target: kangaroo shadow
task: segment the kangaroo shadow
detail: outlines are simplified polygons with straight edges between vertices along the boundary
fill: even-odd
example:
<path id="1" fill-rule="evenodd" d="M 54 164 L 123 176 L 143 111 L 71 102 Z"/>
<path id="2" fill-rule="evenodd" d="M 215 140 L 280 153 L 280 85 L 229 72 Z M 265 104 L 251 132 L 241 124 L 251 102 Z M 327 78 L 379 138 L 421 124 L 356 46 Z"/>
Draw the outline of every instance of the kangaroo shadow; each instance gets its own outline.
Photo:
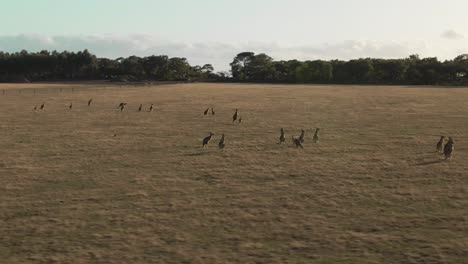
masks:
<path id="1" fill-rule="evenodd" d="M 198 152 L 194 153 L 184 154 L 184 156 L 193 157 L 198 156 L 202 156 L 206 154 L 208 152 Z"/>
<path id="2" fill-rule="evenodd" d="M 418 163 L 417 162 L 416 166 L 423 166 L 435 164 L 443 162 L 444 161 L 439 159 L 437 160 L 429 161 Z"/>

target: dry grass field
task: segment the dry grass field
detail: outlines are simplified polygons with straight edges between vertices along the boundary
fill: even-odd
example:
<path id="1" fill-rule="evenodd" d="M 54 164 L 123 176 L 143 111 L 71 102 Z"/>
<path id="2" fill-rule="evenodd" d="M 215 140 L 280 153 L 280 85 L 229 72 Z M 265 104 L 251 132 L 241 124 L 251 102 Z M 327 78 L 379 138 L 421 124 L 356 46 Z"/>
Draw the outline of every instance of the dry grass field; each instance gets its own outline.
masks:
<path id="1" fill-rule="evenodd" d="M 9 90 L 0 100 L 0 263 L 468 263 L 468 89 L 458 88 L 205 84 L 194 84 L 96 89 L 91 86 L 73 91 L 48 91 L 48 85 L 21 85 L 1 84 L 0 89 Z M 455 141 L 454 158 L 447 163 L 434 149 L 440 135 L 452 136 Z M 299 136 L 301 128 L 306 130 L 304 149 L 291 148 L 291 135 Z M 201 141 L 211 131 L 216 134 L 209 146 L 202 150 Z M 280 127 L 286 130 L 287 145 L 277 145 Z M 216 145 L 222 133 L 226 134 L 226 148 L 221 152 Z M 232 123 L 231 117 L 237 107 L 243 120 L 242 124 Z M 321 127 L 320 144 L 312 144 L 313 130 Z M 20 93 L 10 89 L 31 88 L 45 89 L 33 95 L 31 91 Z M 213 105 L 217 115 L 203 116 L 203 111 Z M 115 107 L 121 102 L 128 102 L 127 108 L 122 112 Z M 45 103 L 45 110 L 33 112 L 33 106 Z M 146 112 L 150 103 L 155 105 L 154 112 Z M 140 103 L 144 104 L 144 112 L 136 112 Z M 88 98 L 93 98 L 92 106 L 87 106 Z M 67 109 L 73 101 L 73 110 Z"/>

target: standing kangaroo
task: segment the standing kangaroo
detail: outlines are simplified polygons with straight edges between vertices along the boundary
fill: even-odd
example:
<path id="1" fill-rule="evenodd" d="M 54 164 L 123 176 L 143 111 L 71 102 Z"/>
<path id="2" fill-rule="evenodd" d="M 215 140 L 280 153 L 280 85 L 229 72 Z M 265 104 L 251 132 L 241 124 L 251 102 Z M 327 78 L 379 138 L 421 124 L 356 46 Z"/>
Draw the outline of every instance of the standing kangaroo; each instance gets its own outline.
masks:
<path id="1" fill-rule="evenodd" d="M 450 136 L 449 139 L 447 143 L 444 147 L 444 150 L 445 160 L 449 160 L 451 159 L 453 154 L 454 148 L 453 144 L 454 144 L 453 140 Z"/>
<path id="2" fill-rule="evenodd" d="M 298 138 L 301 143 L 305 143 L 304 142 L 305 131 L 303 130 L 301 130 L 301 134 L 300 134 L 299 138 Z"/>
<path id="3" fill-rule="evenodd" d="M 222 134 L 222 137 L 218 144 L 218 145 L 220 149 L 224 149 L 225 145 L 225 136 L 226 135 Z"/>
<path id="4" fill-rule="evenodd" d="M 445 136 L 441 136 L 439 141 L 436 146 L 436 148 L 437 152 L 441 153 L 443 150 Z"/>
<path id="5" fill-rule="evenodd" d="M 232 118 L 233 119 L 233 123 L 237 120 L 238 116 L 238 109 L 236 109 L 234 114 Z"/>
<path id="6" fill-rule="evenodd" d="M 320 129 L 318 128 L 317 127 L 313 137 L 313 142 L 315 143 L 319 143 L 319 134 L 318 136 L 319 132 Z"/>
<path id="7" fill-rule="evenodd" d="M 285 143 L 285 135 L 284 130 L 285 129 L 281 128 L 280 133 L 280 138 L 279 136 L 280 144 Z"/>

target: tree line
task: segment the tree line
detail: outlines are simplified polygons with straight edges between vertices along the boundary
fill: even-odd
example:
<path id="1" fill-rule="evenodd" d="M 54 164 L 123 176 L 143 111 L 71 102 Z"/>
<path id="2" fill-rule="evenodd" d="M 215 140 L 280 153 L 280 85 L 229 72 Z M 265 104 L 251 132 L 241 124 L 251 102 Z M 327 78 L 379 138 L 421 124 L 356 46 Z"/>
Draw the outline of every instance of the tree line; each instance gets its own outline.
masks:
<path id="1" fill-rule="evenodd" d="M 269 82 L 292 83 L 347 84 L 386 84 L 431 85 L 468 85 L 468 54 L 458 56 L 452 60 L 440 61 L 434 57 L 421 59 L 418 55 L 413 55 L 403 59 L 380 59 L 368 58 L 345 61 L 339 60 L 326 61 L 322 60 L 305 61 L 291 60 L 274 61 L 271 57 L 265 54 L 256 54 L 252 52 L 242 52 L 237 55 L 231 64 L 232 80 L 246 82 Z"/>
<path id="2" fill-rule="evenodd" d="M 45 50 L 38 52 L 31 53 L 24 50 L 20 52 L 12 53 L 0 52 L 0 82 L 50 81 L 57 80 L 93 80 L 98 79 L 116 81 L 175 81 L 200 81 L 217 80 L 218 75 L 213 73 L 213 67 L 210 63 L 202 66 L 191 66 L 185 58 L 173 57 L 171 58 L 165 55 L 144 57 L 132 56 L 125 58 L 110 59 L 104 58 L 98 58 L 87 50 L 76 52 L 70 52 L 66 51 L 60 52 L 54 51 L 50 52 Z"/>
<path id="3" fill-rule="evenodd" d="M 169 57 L 165 55 L 141 57 L 135 56 L 114 59 L 98 58 L 87 50 L 76 52 L 39 51 L 30 53 L 24 50 L 16 53 L 0 52 L 0 82 L 50 81 L 57 80 L 92 80 L 99 79 L 122 82 L 131 81 L 205 81 L 238 82 L 293 83 L 342 84 L 389 84 L 452 85 L 468 85 L 468 54 L 458 56 L 452 60 L 440 61 L 436 57 L 426 58 L 421 58 L 417 55 L 412 55 L 407 58 L 399 59 L 384 59 L 366 58 L 346 61 L 338 60 L 310 60 L 306 61 L 292 60 L 284 60 L 276 61 L 271 57 L 263 53 L 243 52 L 236 55 L 230 64 L 231 72 L 214 72 L 213 66 L 209 64 L 191 66 L 185 58 L 175 57 Z"/>

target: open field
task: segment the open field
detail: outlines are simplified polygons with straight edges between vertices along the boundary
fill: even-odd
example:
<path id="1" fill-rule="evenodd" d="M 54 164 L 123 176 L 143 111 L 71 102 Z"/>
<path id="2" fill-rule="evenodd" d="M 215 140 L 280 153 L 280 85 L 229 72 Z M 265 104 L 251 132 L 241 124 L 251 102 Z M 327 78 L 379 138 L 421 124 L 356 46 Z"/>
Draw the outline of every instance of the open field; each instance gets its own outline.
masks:
<path id="1" fill-rule="evenodd" d="M 153 87 L 127 87 L 101 90 L 97 89 L 61 92 L 29 93 L 0 95 L 0 263 L 361 263 L 468 263 L 468 89 L 390 87 L 205 84 L 184 84 Z M 440 134 L 455 138 L 454 159 L 446 163 L 434 150 Z M 306 129 L 304 150 L 289 147 L 291 134 L 298 136 L 301 128 Z M 210 130 L 216 133 L 208 148 L 201 150 L 201 141 Z M 230 119 L 235 108 L 239 108 L 243 123 L 234 125 Z M 280 127 L 285 128 L 288 145 L 277 145 Z M 311 143 L 314 127 L 321 127 L 320 144 Z M 156 104 L 153 112 L 136 112 L 140 104 Z M 217 144 L 222 133 L 226 134 L 226 150 L 218 151 Z M 216 116 L 202 116 L 207 106 L 215 106 Z M 129 103 L 124 112 L 115 109 L 119 102 Z M 46 109 L 34 112 L 33 107 L 43 102 Z M 11 89 L 16 85 L 4 84 L 0 89 Z M 89 98 L 94 98 L 90 108 L 86 104 Z M 74 108 L 68 111 L 70 101 Z"/>

